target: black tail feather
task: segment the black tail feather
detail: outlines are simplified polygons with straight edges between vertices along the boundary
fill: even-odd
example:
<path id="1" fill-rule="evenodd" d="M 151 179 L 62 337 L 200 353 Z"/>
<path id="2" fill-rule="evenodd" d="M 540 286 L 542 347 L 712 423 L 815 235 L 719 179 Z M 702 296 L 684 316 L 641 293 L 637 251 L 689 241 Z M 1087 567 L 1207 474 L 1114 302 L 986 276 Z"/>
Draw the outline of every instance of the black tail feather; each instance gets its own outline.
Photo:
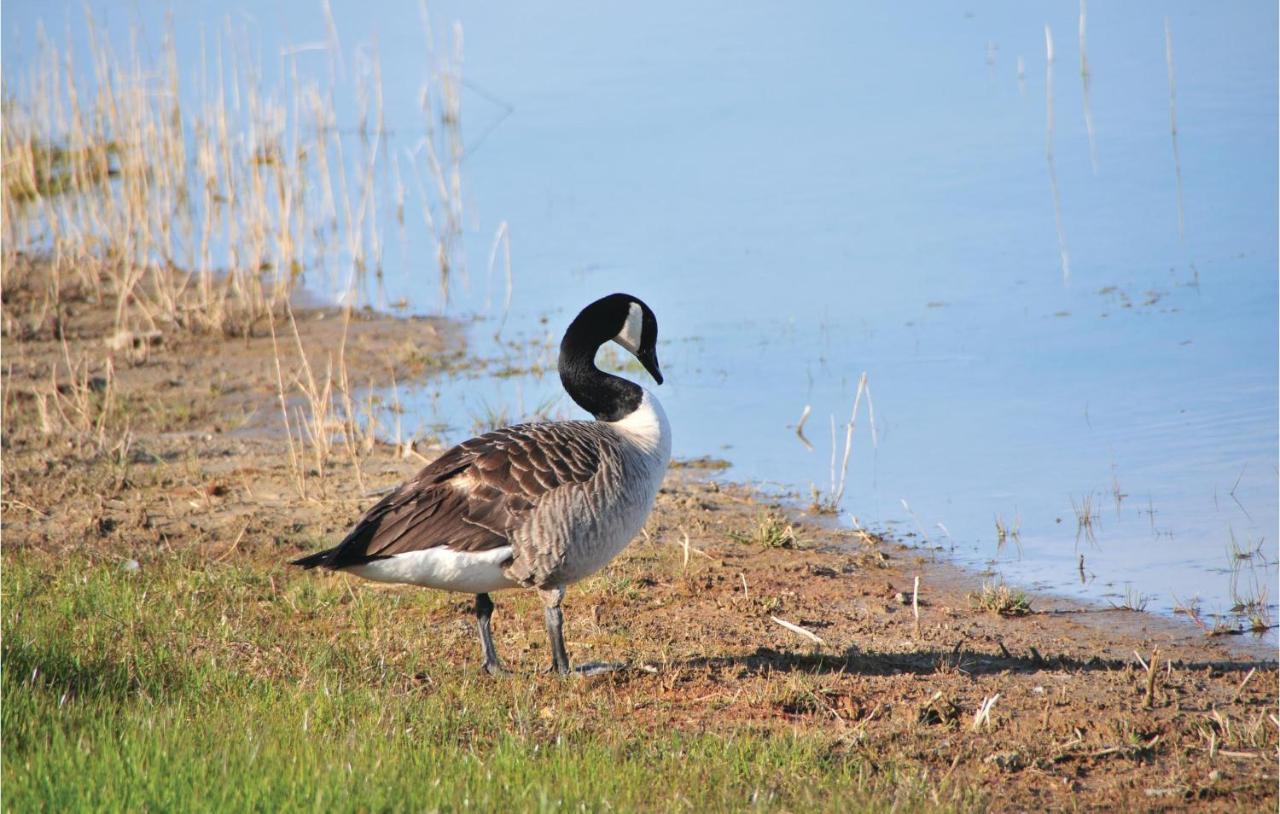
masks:
<path id="1" fill-rule="evenodd" d="M 305 569 L 311 569 L 322 566 L 328 565 L 332 559 L 335 549 L 329 549 L 291 561 L 291 564 L 299 566 Z"/>

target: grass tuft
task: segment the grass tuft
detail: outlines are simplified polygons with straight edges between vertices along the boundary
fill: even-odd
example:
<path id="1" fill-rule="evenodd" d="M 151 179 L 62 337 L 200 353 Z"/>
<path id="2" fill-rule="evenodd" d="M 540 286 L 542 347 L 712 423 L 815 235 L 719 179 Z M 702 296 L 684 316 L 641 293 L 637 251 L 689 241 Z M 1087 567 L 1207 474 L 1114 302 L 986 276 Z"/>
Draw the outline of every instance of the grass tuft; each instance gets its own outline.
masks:
<path id="1" fill-rule="evenodd" d="M 1026 593 L 1010 588 L 1003 584 L 983 583 L 980 592 L 969 594 L 970 602 L 975 608 L 1003 616 L 1020 616 L 1032 613 L 1030 599 Z"/>
<path id="2" fill-rule="evenodd" d="M 1093 546 L 1097 545 L 1096 527 L 1099 523 L 1099 515 L 1095 500 L 1095 496 L 1092 491 L 1082 495 L 1078 504 L 1075 498 L 1071 498 L 1072 509 L 1077 521 L 1076 544 L 1078 545 L 1082 538 L 1088 541 Z"/>
<path id="3" fill-rule="evenodd" d="M 729 538 L 735 542 L 767 548 L 796 548 L 800 546 L 800 540 L 794 527 L 779 511 L 763 510 L 758 514 L 755 526 L 746 532 L 732 531 L 728 533 Z"/>
<path id="4" fill-rule="evenodd" d="M 1114 609 L 1136 612 L 1145 612 L 1150 600 L 1149 596 L 1134 591 L 1131 585 L 1126 585 L 1126 590 L 1125 595 L 1120 603 L 1111 603 Z"/>

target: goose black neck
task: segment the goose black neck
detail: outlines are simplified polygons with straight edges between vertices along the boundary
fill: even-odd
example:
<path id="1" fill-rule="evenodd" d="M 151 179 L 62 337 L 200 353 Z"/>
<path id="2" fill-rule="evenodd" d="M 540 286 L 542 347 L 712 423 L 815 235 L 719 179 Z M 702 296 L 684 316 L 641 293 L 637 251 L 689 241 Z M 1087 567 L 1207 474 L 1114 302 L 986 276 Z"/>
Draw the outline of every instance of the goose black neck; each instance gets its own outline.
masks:
<path id="1" fill-rule="evenodd" d="M 601 421 L 617 421 L 637 410 L 643 398 L 643 390 L 639 385 L 617 376 L 598 370 L 594 361 L 596 353 L 603 342 L 582 336 L 571 327 L 562 341 L 558 365 L 561 381 L 566 391 L 577 404 Z"/>

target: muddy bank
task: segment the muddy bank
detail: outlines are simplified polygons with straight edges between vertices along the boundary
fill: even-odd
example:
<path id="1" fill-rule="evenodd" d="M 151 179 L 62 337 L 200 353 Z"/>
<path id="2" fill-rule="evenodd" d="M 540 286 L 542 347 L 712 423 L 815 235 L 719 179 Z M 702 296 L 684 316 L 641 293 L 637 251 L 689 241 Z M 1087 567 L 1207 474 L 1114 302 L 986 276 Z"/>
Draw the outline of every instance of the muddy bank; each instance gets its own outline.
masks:
<path id="1" fill-rule="evenodd" d="M 998 803 L 1017 810 L 1036 806 L 1108 808 L 1275 808 L 1277 779 L 1276 660 L 1232 640 L 1204 638 L 1194 627 L 1150 615 L 1085 608 L 1036 594 L 1003 604 L 982 595 L 982 579 L 893 541 L 826 525 L 687 467 L 673 469 L 643 535 L 606 571 L 568 592 L 565 635 L 575 661 L 626 659 L 631 669 L 586 683 L 612 707 L 608 720 L 594 723 L 637 739 L 656 731 L 783 733 L 820 731 L 833 736 L 833 759 L 854 754 L 874 765 L 907 763 L 926 769 L 940 787 L 999 785 Z M 274 589 L 296 580 L 349 578 L 304 574 L 283 565 L 289 558 L 333 543 L 383 489 L 410 475 L 437 451 L 428 442 L 413 450 L 368 440 L 334 446 L 323 460 L 285 440 L 281 393 L 292 416 L 306 418 L 304 349 L 314 377 L 341 358 L 350 380 L 380 386 L 467 362 L 462 331 L 446 322 L 359 312 L 347 323 L 338 311 L 299 311 L 295 325 L 243 339 L 177 333 L 120 344 L 101 305 L 70 302 L 53 323 L 21 311 L 22 299 L 6 297 L 4 392 L 3 552 L 54 569 L 62 552 L 89 551 L 101 567 L 146 569 L 177 552 L 198 552 L 211 564 L 237 560 L 267 573 Z M 550 661 L 535 599 L 517 592 L 496 596 L 495 641 L 508 664 L 521 675 L 539 672 Z M 443 598 L 420 621 L 461 672 L 479 666 L 466 596 Z M 299 608 L 296 636 L 360 635 L 354 623 Z M 404 660 L 407 645 L 384 630 L 387 659 Z M 350 591 L 417 591 L 350 581 Z M 239 668 L 253 672 L 256 659 L 247 651 Z"/>

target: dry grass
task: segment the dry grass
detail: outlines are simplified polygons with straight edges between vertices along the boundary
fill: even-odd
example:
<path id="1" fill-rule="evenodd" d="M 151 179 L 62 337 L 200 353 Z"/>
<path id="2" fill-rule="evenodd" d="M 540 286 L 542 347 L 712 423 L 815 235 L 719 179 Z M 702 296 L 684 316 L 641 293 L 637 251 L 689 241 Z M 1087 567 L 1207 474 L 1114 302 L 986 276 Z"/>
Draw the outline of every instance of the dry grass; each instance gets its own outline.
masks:
<path id="1" fill-rule="evenodd" d="M 1131 585 L 1126 585 L 1125 595 L 1119 603 L 1113 602 L 1111 604 L 1114 609 L 1136 612 L 1145 612 L 1150 600 L 1149 596 L 1134 591 Z"/>
<path id="2" fill-rule="evenodd" d="M 326 473 L 331 460 L 340 453 L 351 463 L 358 488 L 363 493 L 367 488 L 362 464 L 377 444 L 378 414 L 373 397 L 374 387 L 371 381 L 363 401 L 356 394 L 347 366 L 346 349 L 352 313 L 350 308 L 343 309 L 341 337 L 335 354 L 332 350 L 326 352 L 323 373 L 311 361 L 292 309 L 285 305 L 297 361 L 296 369 L 287 379 L 278 340 L 272 324 L 273 353 L 276 371 L 277 397 L 287 441 L 292 482 L 299 497 L 306 499 L 327 494 Z"/>
<path id="3" fill-rule="evenodd" d="M 48 255 L 55 272 L 38 281 L 36 319 L 24 330 L 54 330 L 68 294 L 113 304 L 115 331 L 194 331 L 249 336 L 267 321 L 277 319 L 305 273 L 339 291 L 363 292 L 368 277 L 381 275 L 383 237 L 379 213 L 392 205 L 403 223 L 406 196 L 397 156 L 392 174 L 378 165 L 389 154 L 383 122 L 381 72 L 376 53 L 361 61 L 354 80 L 359 113 L 358 138 L 345 140 L 334 110 L 340 87 L 302 76 L 293 51 L 280 53 L 285 76 L 275 88 L 261 85 L 261 68 L 241 45 L 248 35 L 229 21 L 215 34 L 198 82 L 179 72 L 174 32 L 167 31 L 157 55 L 136 49 L 120 55 L 88 14 L 88 53 L 58 47 L 39 31 L 40 57 L 19 76 L 5 73 L 2 148 L 5 177 L 2 201 L 3 270 L 0 279 L 8 301 L 14 290 L 37 284 L 23 275 L 22 255 Z M 427 51 L 438 64 L 421 94 L 426 127 L 412 158 L 422 216 L 435 241 L 442 300 L 447 302 L 449 277 L 461 272 L 461 29 L 453 28 L 451 48 L 438 52 L 429 38 Z M 341 58 L 335 38 L 327 47 L 331 63 Z M 25 331 L 5 320 L 6 335 Z"/>
<path id="4" fill-rule="evenodd" d="M 867 375 L 864 371 L 859 378 L 849 419 L 845 426 L 843 453 L 837 469 L 837 428 L 835 416 L 831 415 L 831 447 L 829 488 L 824 494 L 815 484 L 812 488 L 813 496 L 811 510 L 823 514 L 838 514 L 846 489 L 849 465 L 851 461 L 858 414 L 864 394 L 867 401 L 867 413 L 871 429 L 873 446 L 877 443 L 877 438 L 873 404 Z M 807 405 L 796 430 L 802 441 L 810 447 L 802 432 L 803 425 L 809 414 L 809 409 Z"/>
<path id="5" fill-rule="evenodd" d="M 198 82 L 179 72 L 174 32 L 168 29 L 158 55 L 136 49 L 119 55 L 91 15 L 86 15 L 88 53 L 58 47 L 40 32 L 40 57 L 22 73 L 4 75 L 2 239 L 0 282 L 5 298 L 4 335 L 22 340 L 62 336 L 70 308 L 106 306 L 111 314 L 105 352 L 86 352 L 53 369 L 48 387 L 33 393 L 42 431 L 108 450 L 126 441 L 128 426 L 119 426 L 113 378 L 115 360 L 144 361 L 152 345 L 193 333 L 251 338 L 269 332 L 275 348 L 277 392 L 296 492 L 304 499 L 324 494 L 326 469 L 337 452 L 350 458 L 361 490 L 365 486 L 361 463 L 374 441 L 376 411 L 347 373 L 345 329 L 337 350 L 304 349 L 289 302 L 307 273 L 313 286 L 345 292 L 344 328 L 371 278 L 381 280 L 384 223 L 378 218 L 394 199 L 396 218 L 403 228 L 406 199 L 398 155 L 386 142 L 380 65 L 376 51 L 362 48 L 350 89 L 302 75 L 293 49 L 280 53 L 284 77 L 275 88 L 262 85 L 260 65 L 241 47 L 248 34 L 229 21 L 214 36 Z M 450 278 L 465 272 L 462 256 L 461 28 L 452 26 L 448 48 L 438 48 L 428 23 L 426 50 L 434 68 L 420 95 L 425 126 L 410 157 L 423 221 L 434 239 L 441 302 L 447 303 Z M 355 92 L 358 121 L 354 137 L 337 120 L 336 101 L 343 91 Z M 341 56 L 335 30 L 326 48 L 331 67 Z M 498 237 L 503 244 L 510 298 L 509 246 L 504 226 Z M 392 174 L 380 165 L 394 155 Z"/>
<path id="6" fill-rule="evenodd" d="M 994 519 L 997 538 L 997 554 L 1001 553 L 1008 542 L 1013 541 L 1020 557 L 1022 553 L 1020 534 L 1020 516 L 1016 514 L 1011 524 L 1007 522 L 997 514 Z"/>
<path id="7" fill-rule="evenodd" d="M 99 452 L 108 446 L 108 423 L 119 410 L 114 364 L 110 356 L 97 365 L 84 351 L 73 357 L 67 343 L 64 339 L 61 343 L 62 363 L 51 365 L 49 386 L 44 390 L 37 390 L 32 393 L 39 418 L 40 430 L 42 434 L 64 438 L 78 445 L 86 445 Z"/>
<path id="8" fill-rule="evenodd" d="M 1082 538 L 1086 540 L 1092 545 L 1097 546 L 1096 528 L 1099 524 L 1099 516 L 1094 493 L 1090 492 L 1083 495 L 1078 503 L 1075 498 L 1071 498 L 1072 509 L 1077 521 L 1076 541 L 1077 545 Z"/>

